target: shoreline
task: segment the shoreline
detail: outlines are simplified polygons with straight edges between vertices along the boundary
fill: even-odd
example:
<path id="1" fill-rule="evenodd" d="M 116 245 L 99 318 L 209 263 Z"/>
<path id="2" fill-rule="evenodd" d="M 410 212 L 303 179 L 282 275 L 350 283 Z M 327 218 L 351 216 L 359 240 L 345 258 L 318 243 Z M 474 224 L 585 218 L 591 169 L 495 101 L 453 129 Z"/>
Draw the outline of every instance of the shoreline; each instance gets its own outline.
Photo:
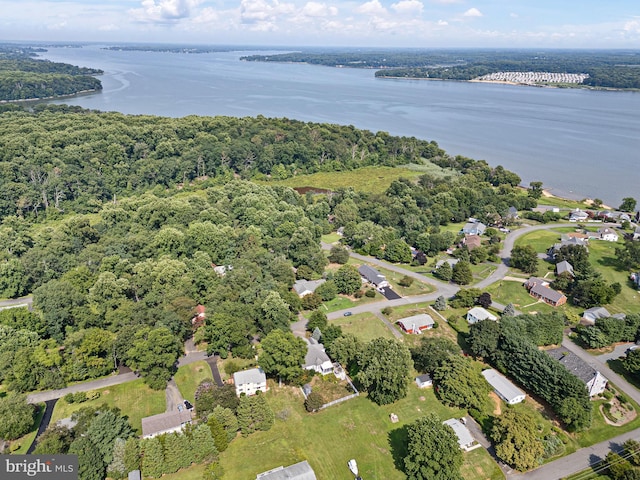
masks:
<path id="1" fill-rule="evenodd" d="M 580 200 L 576 200 L 561 196 L 551 193 L 550 188 L 542 188 L 542 198 L 554 198 L 566 201 L 581 203 L 590 208 L 593 204 L 593 199 L 587 198 Z M 617 209 L 608 205 L 603 203 L 598 210 L 609 210 L 613 211 L 617 210 Z"/>

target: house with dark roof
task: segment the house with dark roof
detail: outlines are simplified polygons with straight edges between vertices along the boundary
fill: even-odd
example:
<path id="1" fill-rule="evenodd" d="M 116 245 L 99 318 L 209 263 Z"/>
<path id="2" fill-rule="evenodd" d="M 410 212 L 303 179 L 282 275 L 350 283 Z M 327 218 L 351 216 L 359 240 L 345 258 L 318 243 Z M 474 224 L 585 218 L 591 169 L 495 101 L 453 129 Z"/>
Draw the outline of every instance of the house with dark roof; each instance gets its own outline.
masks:
<path id="1" fill-rule="evenodd" d="M 548 287 L 549 283 L 545 280 L 537 277 L 532 277 L 524 283 L 525 288 L 526 288 L 531 296 L 545 302 L 546 303 L 555 307 L 565 304 L 568 298 L 562 293 Z"/>
<path id="2" fill-rule="evenodd" d="M 546 353 L 561 363 L 566 369 L 585 383 L 590 397 L 601 394 L 605 390 L 608 380 L 600 372 L 596 370 L 578 356 L 564 348 L 560 347 L 555 349 L 547 350 Z"/>
<path id="3" fill-rule="evenodd" d="M 192 410 L 184 410 L 182 411 L 173 411 L 142 418 L 142 430 L 143 438 L 151 438 L 163 434 L 181 431 L 185 425 L 192 423 Z"/>
<path id="4" fill-rule="evenodd" d="M 480 236 L 478 235 L 465 235 L 465 236 L 462 241 L 462 242 L 467 248 L 470 251 L 476 248 L 481 247 L 482 241 Z"/>
<path id="5" fill-rule="evenodd" d="M 597 307 L 593 307 L 584 311 L 582 316 L 582 320 L 586 323 L 590 324 L 594 324 L 596 320 L 604 318 L 615 318 L 620 320 L 624 320 L 626 318 L 626 314 L 623 313 L 611 314 L 605 307 L 599 306 Z"/>
<path id="6" fill-rule="evenodd" d="M 464 225 L 462 229 L 462 233 L 466 235 L 476 235 L 480 236 L 483 235 L 487 227 L 482 223 L 478 221 L 473 222 L 469 222 Z"/>
<path id="7" fill-rule="evenodd" d="M 560 275 L 564 273 L 568 273 L 571 277 L 575 277 L 575 275 L 573 267 L 568 261 L 564 260 L 562 261 L 557 263 L 556 266 L 556 275 Z"/>
<path id="8" fill-rule="evenodd" d="M 423 330 L 427 330 L 433 328 L 435 322 L 431 316 L 425 313 L 416 315 L 400 319 L 397 322 L 404 331 L 409 334 L 420 334 Z"/>
<path id="9" fill-rule="evenodd" d="M 374 268 L 367 265 L 361 265 L 358 270 L 361 276 L 367 281 L 372 284 L 379 289 L 389 287 L 390 285 L 386 279 L 387 278 Z"/>
<path id="10" fill-rule="evenodd" d="M 424 374 L 415 378 L 415 382 L 419 389 L 431 387 L 433 386 L 433 381 L 430 375 L 428 374 Z"/>
<path id="11" fill-rule="evenodd" d="M 286 467 L 281 466 L 265 472 L 261 473 L 256 476 L 256 480 L 317 480 L 315 473 L 307 461 L 306 460 Z"/>

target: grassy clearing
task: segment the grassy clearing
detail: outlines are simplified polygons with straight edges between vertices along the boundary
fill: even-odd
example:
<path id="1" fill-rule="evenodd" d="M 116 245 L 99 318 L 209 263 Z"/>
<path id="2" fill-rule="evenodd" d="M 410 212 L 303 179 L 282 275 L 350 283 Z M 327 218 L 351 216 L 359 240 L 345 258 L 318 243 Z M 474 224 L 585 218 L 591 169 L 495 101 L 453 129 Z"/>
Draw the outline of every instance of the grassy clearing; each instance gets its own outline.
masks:
<path id="1" fill-rule="evenodd" d="M 376 338 L 386 338 L 391 339 L 395 338 L 391 331 L 381 320 L 371 313 L 363 313 L 328 321 L 329 323 L 341 326 L 344 333 L 351 333 L 365 342 L 368 342 Z"/>
<path id="2" fill-rule="evenodd" d="M 380 293 L 376 292 L 376 296 L 372 298 L 364 296 L 359 299 L 339 295 L 334 299 L 328 302 L 324 302 L 320 308 L 327 314 L 336 311 L 348 309 L 358 305 L 384 300 L 384 297 Z"/>
<path id="3" fill-rule="evenodd" d="M 515 240 L 515 245 L 518 246 L 531 245 L 539 253 L 544 253 L 555 243 L 560 241 L 561 234 L 553 230 L 540 230 L 536 231 L 533 231 Z"/>
<path id="4" fill-rule="evenodd" d="M 458 336 L 457 332 L 445 321 L 429 307 L 429 303 L 421 303 L 419 304 L 404 305 L 393 308 L 391 314 L 387 316 L 390 322 L 394 323 L 403 318 L 424 313 L 429 314 L 438 324 L 437 328 L 426 330 L 420 335 L 410 335 L 403 333 L 404 342 L 411 348 L 416 347 L 421 343 L 421 338 L 440 337 L 448 338 L 457 343 Z M 397 329 L 402 332 L 400 328 L 396 326 Z"/>
<path id="5" fill-rule="evenodd" d="M 194 403 L 194 395 L 198 385 L 205 379 L 214 380 L 209 366 L 206 361 L 199 361 L 191 364 L 180 367 L 174 377 L 174 379 L 184 399 Z"/>
<path id="6" fill-rule="evenodd" d="M 152 390 L 140 379 L 134 381 L 97 390 L 101 394 L 98 398 L 81 403 L 69 404 L 62 399 L 56 403 L 51 420 L 51 424 L 63 418 L 70 417 L 72 413 L 84 407 L 91 406 L 95 407 L 105 404 L 118 407 L 122 412 L 128 416 L 130 424 L 141 435 L 141 418 L 165 412 L 166 406 L 165 392 Z"/>
<path id="7" fill-rule="evenodd" d="M 584 202 L 562 198 L 560 197 L 552 196 L 548 197 L 544 196 L 539 199 L 538 204 L 541 205 L 549 205 L 559 207 L 562 209 L 576 209 L 574 208 L 586 209 L 590 207 Z"/>
<path id="8" fill-rule="evenodd" d="M 37 405 L 38 411 L 35 417 L 33 426 L 31 431 L 25 435 L 17 439 L 10 442 L 9 451 L 13 454 L 26 454 L 35 439 L 41 422 L 45 412 L 46 406 L 44 402 Z"/>
<path id="9" fill-rule="evenodd" d="M 299 187 L 312 187 L 321 189 L 336 190 L 352 187 L 356 190 L 372 193 L 383 193 L 393 181 L 401 178 L 416 179 L 427 172 L 398 167 L 373 166 L 348 171 L 330 172 L 320 172 L 308 175 L 300 175 L 283 180 L 271 180 L 267 182 L 258 182 L 270 185 L 282 185 L 294 188 Z M 434 165 L 436 169 L 440 168 Z"/>
<path id="10" fill-rule="evenodd" d="M 331 244 L 339 242 L 339 241 L 342 237 L 336 233 L 334 232 L 329 234 L 323 235 L 321 237 L 321 241 L 325 243 Z"/>
<path id="11" fill-rule="evenodd" d="M 489 454 L 484 448 L 478 448 L 464 454 L 465 462 L 461 469 L 461 478 L 466 479 L 498 480 L 506 478 L 500 468 Z"/>

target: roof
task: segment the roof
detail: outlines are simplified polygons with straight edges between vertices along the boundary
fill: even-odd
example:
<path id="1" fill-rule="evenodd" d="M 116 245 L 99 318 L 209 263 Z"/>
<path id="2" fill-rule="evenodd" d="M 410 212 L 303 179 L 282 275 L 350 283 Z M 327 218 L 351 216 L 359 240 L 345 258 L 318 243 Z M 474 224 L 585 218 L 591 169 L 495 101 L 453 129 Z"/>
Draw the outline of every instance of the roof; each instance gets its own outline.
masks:
<path id="1" fill-rule="evenodd" d="M 147 417 L 142 418 L 142 429 L 143 437 L 163 432 L 177 428 L 186 423 L 191 422 L 192 418 L 191 411 L 181 411 L 183 412 L 177 411 L 167 412 Z"/>
<path id="2" fill-rule="evenodd" d="M 456 258 L 445 258 L 447 259 L 442 259 L 437 261 L 436 265 L 436 269 L 443 265 L 445 263 L 450 263 L 448 264 L 452 267 L 457 264 L 460 260 Z"/>
<path id="3" fill-rule="evenodd" d="M 432 382 L 432 379 L 430 375 L 428 374 L 424 374 L 416 377 L 416 381 L 420 383 L 428 383 Z"/>
<path id="4" fill-rule="evenodd" d="M 266 382 L 266 376 L 264 372 L 261 368 L 254 368 L 252 369 L 236 372 L 233 375 L 235 385 L 249 384 L 252 383 L 257 384 Z"/>
<path id="5" fill-rule="evenodd" d="M 423 313 L 398 320 L 397 323 L 400 323 L 405 330 L 413 330 L 414 326 L 419 329 L 422 327 L 427 327 L 432 326 L 436 323 L 431 316 Z"/>
<path id="6" fill-rule="evenodd" d="M 556 304 L 559 301 L 563 298 L 566 298 L 563 293 L 552 289 L 546 286 L 541 285 L 536 283 L 531 289 L 530 292 L 538 296 L 549 300 Z"/>
<path id="7" fill-rule="evenodd" d="M 477 306 L 469 310 L 468 313 L 479 320 L 484 320 L 489 319 L 495 321 L 497 320 L 497 317 L 482 307 Z"/>
<path id="8" fill-rule="evenodd" d="M 480 222 L 469 222 L 464 225 L 462 230 L 464 233 L 471 234 L 476 234 L 476 233 L 481 235 L 485 231 L 486 227 L 487 226 Z"/>
<path id="9" fill-rule="evenodd" d="M 558 361 L 569 371 L 584 382 L 585 384 L 592 380 L 593 378 L 598 372 L 578 356 L 564 348 L 560 347 L 555 349 L 547 350 L 546 353 Z"/>
<path id="10" fill-rule="evenodd" d="M 308 346 L 306 356 L 305 355 L 304 367 L 313 366 L 319 366 L 326 362 L 331 362 L 331 360 L 325 352 L 324 346 L 321 344 L 313 344 L 309 343 Z"/>
<path id="11" fill-rule="evenodd" d="M 326 282 L 325 278 L 313 281 L 305 280 L 298 280 L 294 283 L 293 288 L 298 295 L 300 295 L 306 292 L 314 292 L 322 284 Z"/>
<path id="12" fill-rule="evenodd" d="M 287 467 L 279 467 L 269 471 L 258 474 L 255 480 L 318 480 L 313 470 L 306 460 Z"/>
<path id="13" fill-rule="evenodd" d="M 471 235 L 469 234 L 464 236 L 464 243 L 467 247 L 470 250 L 474 248 L 480 247 L 482 242 L 481 237 L 478 235 Z"/>
<path id="14" fill-rule="evenodd" d="M 557 263 L 556 266 L 556 271 L 558 275 L 567 272 L 573 276 L 574 274 L 573 266 L 568 262 L 568 261 L 564 260 L 562 261 Z"/>
<path id="15" fill-rule="evenodd" d="M 133 470 L 128 473 L 128 480 L 141 480 L 141 471 L 139 470 Z"/>
<path id="16" fill-rule="evenodd" d="M 601 235 L 610 234 L 613 234 L 617 236 L 617 232 L 607 227 L 603 227 L 605 228 L 600 228 L 596 231 Z"/>
<path id="17" fill-rule="evenodd" d="M 541 285 L 545 286 L 549 285 L 549 283 L 546 279 L 538 277 L 531 277 L 523 284 L 529 288 L 530 288 L 536 285 Z"/>
<path id="18" fill-rule="evenodd" d="M 593 307 L 584 311 L 582 317 L 588 320 L 594 321 L 601 318 L 608 318 L 612 316 L 605 307 L 599 306 L 597 307 Z"/>
<path id="19" fill-rule="evenodd" d="M 490 385 L 504 398 L 508 401 L 524 395 L 526 394 L 505 377 L 494 369 L 489 369 L 482 371 L 482 374 Z"/>
<path id="20" fill-rule="evenodd" d="M 443 422 L 443 424 L 450 426 L 454 431 L 458 439 L 459 448 L 463 448 L 473 443 L 475 440 L 468 429 L 461 422 L 454 418 L 452 418 Z"/>
<path id="21" fill-rule="evenodd" d="M 387 278 L 374 268 L 367 265 L 363 265 L 358 268 L 359 273 L 369 281 L 377 285 L 381 283 Z"/>

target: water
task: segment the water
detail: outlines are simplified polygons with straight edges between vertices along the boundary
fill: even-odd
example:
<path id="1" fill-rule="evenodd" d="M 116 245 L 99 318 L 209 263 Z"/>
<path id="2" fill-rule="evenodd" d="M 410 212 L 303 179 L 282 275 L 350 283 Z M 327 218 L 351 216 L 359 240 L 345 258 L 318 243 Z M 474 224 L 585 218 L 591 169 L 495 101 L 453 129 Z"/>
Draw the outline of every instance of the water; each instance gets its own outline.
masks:
<path id="1" fill-rule="evenodd" d="M 639 197 L 640 93 L 538 88 L 492 84 L 414 80 L 384 80 L 375 78 L 373 70 L 344 69 L 298 64 L 239 62 L 239 57 L 253 52 L 186 54 L 103 50 L 93 45 L 79 49 L 53 48 L 42 56 L 51 60 L 104 69 L 103 92 L 51 103 L 67 103 L 98 110 L 177 117 L 189 115 L 211 115 L 285 117 L 307 121 L 348 124 L 361 128 L 435 141 L 450 154 L 485 159 L 491 166 L 501 165 L 519 174 L 525 184 L 538 179 L 555 194 L 575 198 L 598 198 L 616 207 L 625 196 Z"/>

